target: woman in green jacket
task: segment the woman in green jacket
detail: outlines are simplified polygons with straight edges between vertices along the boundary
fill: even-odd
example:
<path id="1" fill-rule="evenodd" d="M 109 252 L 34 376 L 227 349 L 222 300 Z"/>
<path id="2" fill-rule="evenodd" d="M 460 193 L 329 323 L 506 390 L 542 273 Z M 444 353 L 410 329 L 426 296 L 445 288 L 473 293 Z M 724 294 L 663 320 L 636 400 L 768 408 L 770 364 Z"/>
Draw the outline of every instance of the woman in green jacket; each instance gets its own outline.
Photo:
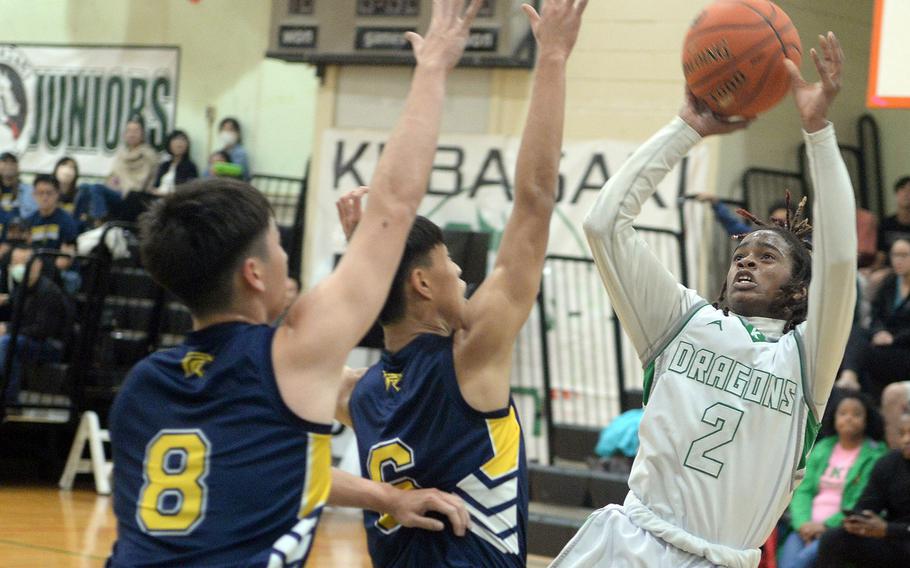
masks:
<path id="1" fill-rule="evenodd" d="M 834 411 L 826 413 L 822 430 L 831 431 L 831 422 L 836 435 L 828 436 L 817 442 L 808 460 L 804 480 L 794 493 L 790 507 L 792 531 L 781 549 L 779 561 L 780 568 L 807 568 L 814 566 L 818 553 L 819 537 L 828 529 L 840 526 L 844 518 L 842 510 L 851 509 L 863 492 L 874 464 L 889 448 L 880 441 L 884 435 L 881 419 L 864 394 L 850 391 L 829 402 Z"/>

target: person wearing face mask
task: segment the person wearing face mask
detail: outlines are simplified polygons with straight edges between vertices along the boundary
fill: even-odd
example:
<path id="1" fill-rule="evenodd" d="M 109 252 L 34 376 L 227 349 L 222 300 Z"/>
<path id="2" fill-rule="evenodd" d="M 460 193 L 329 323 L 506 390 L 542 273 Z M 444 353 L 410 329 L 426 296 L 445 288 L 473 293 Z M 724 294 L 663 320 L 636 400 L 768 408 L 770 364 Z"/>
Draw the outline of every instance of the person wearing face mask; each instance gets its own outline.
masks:
<path id="1" fill-rule="evenodd" d="M 65 346 L 64 342 L 72 325 L 74 309 L 64 292 L 51 280 L 42 274 L 43 262 L 39 259 L 34 260 L 26 276 L 27 266 L 33 254 L 31 249 L 23 245 L 16 245 L 12 252 L 7 277 L 14 314 L 16 302 L 24 301 L 11 370 L 4 389 L 4 404 L 15 404 L 18 400 L 22 371 L 22 363 L 52 363 L 61 361 Z M 0 324 L 0 369 L 5 370 L 10 348 L 11 339 L 5 324 Z"/>
<path id="2" fill-rule="evenodd" d="M 173 192 L 176 186 L 199 177 L 197 167 L 190 157 L 190 144 L 187 134 L 180 130 L 175 130 L 167 137 L 166 148 L 170 158 L 159 165 L 153 184 L 151 192 L 157 195 L 165 195 Z"/>
<path id="3" fill-rule="evenodd" d="M 90 209 L 91 201 L 89 192 L 78 186 L 79 171 L 78 165 L 74 158 L 65 155 L 56 162 L 52 175 L 58 180 L 60 191 L 59 207 L 72 216 L 79 226 L 80 232 L 89 228 L 91 224 Z"/>
<path id="4" fill-rule="evenodd" d="M 226 117 L 219 122 L 219 141 L 222 145 L 222 151 L 226 153 L 231 163 L 238 165 L 242 168 L 242 180 L 249 181 L 251 177 L 248 154 L 242 143 L 242 132 L 238 121 L 232 117 Z"/>

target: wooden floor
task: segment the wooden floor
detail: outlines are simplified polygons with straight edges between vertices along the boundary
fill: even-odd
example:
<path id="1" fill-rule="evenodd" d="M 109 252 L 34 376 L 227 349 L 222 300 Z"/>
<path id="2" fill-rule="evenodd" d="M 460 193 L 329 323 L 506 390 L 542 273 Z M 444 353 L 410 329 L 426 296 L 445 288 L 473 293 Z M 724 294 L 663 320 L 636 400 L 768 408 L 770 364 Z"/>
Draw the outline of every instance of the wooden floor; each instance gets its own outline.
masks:
<path id="1" fill-rule="evenodd" d="M 116 524 L 109 497 L 100 497 L 90 490 L 59 491 L 49 487 L 21 486 L 0 487 L 0 564 L 3 568 L 48 567 L 77 567 L 82 568 L 103 566 L 116 536 Z M 370 568 L 360 513 L 344 510 L 331 510 L 323 514 L 308 567 Z M 531 559 L 528 566 L 546 566 L 546 559 Z"/>

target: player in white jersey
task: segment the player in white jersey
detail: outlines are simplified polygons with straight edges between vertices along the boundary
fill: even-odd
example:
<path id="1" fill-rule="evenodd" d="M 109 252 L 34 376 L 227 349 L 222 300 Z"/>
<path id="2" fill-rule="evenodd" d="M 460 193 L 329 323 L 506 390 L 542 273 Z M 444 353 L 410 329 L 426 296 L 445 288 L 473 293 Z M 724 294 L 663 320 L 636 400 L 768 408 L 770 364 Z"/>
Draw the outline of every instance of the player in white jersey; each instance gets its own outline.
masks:
<path id="1" fill-rule="evenodd" d="M 788 60 L 793 94 L 802 122 L 816 200 L 814 247 L 800 237 L 810 228 L 796 216 L 785 227 L 770 224 L 745 236 L 734 253 L 720 299 L 713 305 L 676 282 L 633 229 L 634 218 L 668 172 L 703 136 L 730 132 L 743 126 L 719 120 L 692 98 L 674 120 L 638 149 L 604 187 L 585 222 L 585 230 L 611 302 L 645 366 L 645 411 L 640 428 L 640 448 L 629 479 L 630 490 L 623 506 L 612 505 L 595 512 L 552 564 L 559 567 L 755 567 L 760 559 L 759 546 L 766 540 L 802 478 L 806 455 L 813 444 L 850 329 L 855 299 L 855 207 L 851 183 L 826 112 L 840 87 L 843 54 L 835 36 L 820 36 L 821 54 L 811 53 L 822 81 L 809 85 Z"/>

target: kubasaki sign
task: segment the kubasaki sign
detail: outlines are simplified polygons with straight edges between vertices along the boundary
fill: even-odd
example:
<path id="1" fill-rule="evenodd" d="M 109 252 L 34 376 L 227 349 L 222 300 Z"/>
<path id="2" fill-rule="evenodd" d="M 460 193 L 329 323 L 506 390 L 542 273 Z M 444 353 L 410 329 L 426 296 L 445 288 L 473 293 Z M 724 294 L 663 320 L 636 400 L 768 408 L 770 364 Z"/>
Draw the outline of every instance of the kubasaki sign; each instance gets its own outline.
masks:
<path id="1" fill-rule="evenodd" d="M 520 139 L 512 136 L 443 136 L 437 148 L 427 194 L 418 211 L 442 227 L 492 232 L 491 246 L 495 248 L 510 212 L 515 193 L 514 176 Z M 334 203 L 343 193 L 362 185 L 368 185 L 385 143 L 386 134 L 369 131 L 332 129 L 324 133 L 316 201 L 318 211 L 307 233 L 314 244 L 309 260 L 311 283 L 316 281 L 331 271 L 336 253 L 342 252 L 345 244 Z M 638 145 L 633 142 L 611 140 L 570 141 L 564 144 L 557 190 L 557 208 L 551 224 L 549 254 L 589 257 L 589 251 L 582 229 L 583 220 L 601 188 Z M 636 223 L 641 226 L 679 231 L 679 190 L 683 182 L 688 189 L 706 187 L 708 161 L 706 147 L 698 146 L 689 153 L 684 181 L 679 166 L 665 178 L 652 198 L 645 203 Z"/>
<path id="2" fill-rule="evenodd" d="M 114 153 L 119 146 L 126 121 L 135 116 L 141 116 L 145 122 L 148 141 L 156 146 L 162 145 L 167 133 L 174 129 L 179 65 L 179 49 L 175 47 L 147 47 L 16 45 L 0 44 L 0 152 L 11 151 L 20 156 L 20 168 L 26 171 L 49 172 L 61 156 L 72 156 L 77 160 L 82 173 L 90 175 L 107 175 Z"/>

